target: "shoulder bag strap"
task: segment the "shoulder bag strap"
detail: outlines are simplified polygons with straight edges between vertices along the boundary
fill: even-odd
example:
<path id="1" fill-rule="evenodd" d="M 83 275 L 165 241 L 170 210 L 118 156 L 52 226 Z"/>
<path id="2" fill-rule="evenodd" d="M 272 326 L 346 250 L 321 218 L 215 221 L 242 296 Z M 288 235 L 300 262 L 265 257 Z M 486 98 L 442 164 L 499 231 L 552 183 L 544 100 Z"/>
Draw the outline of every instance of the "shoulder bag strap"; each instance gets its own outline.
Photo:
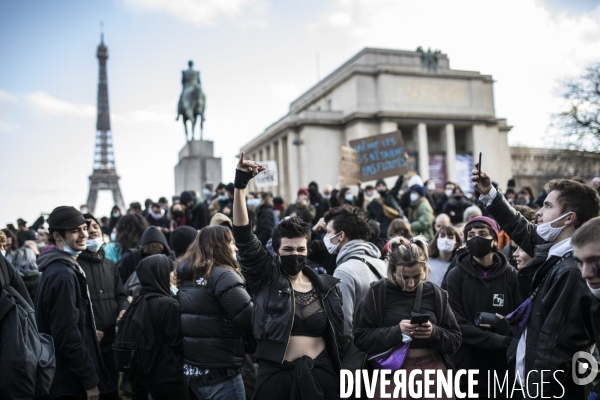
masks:
<path id="1" fill-rule="evenodd" d="M 532 302 L 536 297 L 539 290 L 548 276 L 556 266 L 568 258 L 572 257 L 575 253 L 573 251 L 569 251 L 562 256 L 543 277 L 542 279 L 529 297 Z"/>
<path id="2" fill-rule="evenodd" d="M 417 291 L 414 305 L 413 309 L 413 313 L 419 313 L 422 298 L 423 288 L 424 283 L 422 282 L 421 281 L 417 287 Z"/>
<path id="3" fill-rule="evenodd" d="M 352 259 L 359 260 L 366 264 L 374 275 L 378 278 L 376 279 L 382 279 L 382 277 L 381 275 L 374 266 L 364 259 L 359 257 L 351 257 L 347 259 L 349 260 Z"/>

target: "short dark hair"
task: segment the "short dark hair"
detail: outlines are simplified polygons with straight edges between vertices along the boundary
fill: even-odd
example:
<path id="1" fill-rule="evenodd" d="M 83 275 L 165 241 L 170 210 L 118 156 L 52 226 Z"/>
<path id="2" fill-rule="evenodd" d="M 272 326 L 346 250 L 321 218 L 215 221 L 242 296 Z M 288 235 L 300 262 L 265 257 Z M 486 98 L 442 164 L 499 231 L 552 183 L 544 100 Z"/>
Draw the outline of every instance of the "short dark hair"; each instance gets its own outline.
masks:
<path id="1" fill-rule="evenodd" d="M 576 230 L 586 222 L 600 215 L 600 198 L 596 190 L 586 184 L 582 184 L 573 180 L 561 179 L 551 180 L 548 184 L 548 192 L 555 191 L 559 192 L 557 199 L 563 211 L 570 211 L 575 213 L 577 217 L 574 226 Z"/>
<path id="2" fill-rule="evenodd" d="M 446 237 L 452 236 L 455 239 L 456 243 L 454 250 L 453 249 L 451 258 L 454 258 L 458 250 L 462 245 L 462 239 L 460 234 L 457 229 L 450 225 L 448 226 L 442 226 L 438 232 L 435 235 L 432 241 L 429 242 L 428 249 L 430 258 L 439 258 L 440 254 L 439 249 L 437 245 L 437 240 L 442 233 L 446 235 Z"/>
<path id="3" fill-rule="evenodd" d="M 360 239 L 367 241 L 372 234 L 372 230 L 367 223 L 363 212 L 358 207 L 347 205 L 332 208 L 323 216 L 326 224 L 333 220 L 333 227 L 337 233 L 343 231 L 350 240 Z"/>
<path id="4" fill-rule="evenodd" d="M 307 242 L 307 249 L 310 250 L 311 234 L 311 226 L 303 221 L 299 217 L 295 216 L 294 217 L 284 218 L 274 229 L 272 233 L 272 243 L 273 249 L 278 255 L 282 237 L 283 238 L 306 238 Z"/>
<path id="5" fill-rule="evenodd" d="M 584 224 L 576 231 L 571 240 L 571 245 L 580 247 L 592 243 L 597 244 L 600 240 L 600 217 L 596 217 L 591 219 Z"/>

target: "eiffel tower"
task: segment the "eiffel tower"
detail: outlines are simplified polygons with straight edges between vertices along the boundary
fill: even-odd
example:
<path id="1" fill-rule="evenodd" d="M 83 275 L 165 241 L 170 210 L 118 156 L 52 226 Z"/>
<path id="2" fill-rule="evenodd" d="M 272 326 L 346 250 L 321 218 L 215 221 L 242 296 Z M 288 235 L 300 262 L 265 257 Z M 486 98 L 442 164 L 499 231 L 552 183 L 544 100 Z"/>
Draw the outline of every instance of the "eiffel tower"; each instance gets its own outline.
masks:
<path id="1" fill-rule="evenodd" d="M 106 63 L 108 56 L 108 50 L 103 41 L 103 32 L 101 35 L 101 42 L 97 49 L 97 57 L 99 61 L 99 75 L 97 109 L 97 119 L 94 162 L 94 167 L 93 174 L 89 177 L 90 185 L 87 205 L 90 213 L 94 214 L 97 200 L 98 191 L 103 190 L 108 190 L 112 191 L 114 203 L 124 212 L 124 203 L 119 184 L 120 177 L 117 175 L 114 158 L 112 136 L 110 125 L 107 79 Z"/>

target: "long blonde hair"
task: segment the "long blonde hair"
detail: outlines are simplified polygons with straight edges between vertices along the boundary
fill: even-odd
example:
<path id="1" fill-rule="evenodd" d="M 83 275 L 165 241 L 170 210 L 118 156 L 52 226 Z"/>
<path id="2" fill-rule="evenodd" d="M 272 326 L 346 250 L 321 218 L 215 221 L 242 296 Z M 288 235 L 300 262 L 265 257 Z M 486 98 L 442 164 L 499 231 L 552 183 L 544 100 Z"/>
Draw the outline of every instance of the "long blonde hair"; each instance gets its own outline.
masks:
<path id="1" fill-rule="evenodd" d="M 427 241 L 423 236 L 418 236 L 408 240 L 396 240 L 390 243 L 389 260 L 388 265 L 387 276 L 390 281 L 398 286 L 395 276 L 396 268 L 398 267 L 402 268 L 406 266 L 412 266 L 419 263 L 423 268 L 423 274 L 422 281 L 427 281 L 431 275 L 431 270 L 427 263 L 429 258 L 428 254 Z"/>

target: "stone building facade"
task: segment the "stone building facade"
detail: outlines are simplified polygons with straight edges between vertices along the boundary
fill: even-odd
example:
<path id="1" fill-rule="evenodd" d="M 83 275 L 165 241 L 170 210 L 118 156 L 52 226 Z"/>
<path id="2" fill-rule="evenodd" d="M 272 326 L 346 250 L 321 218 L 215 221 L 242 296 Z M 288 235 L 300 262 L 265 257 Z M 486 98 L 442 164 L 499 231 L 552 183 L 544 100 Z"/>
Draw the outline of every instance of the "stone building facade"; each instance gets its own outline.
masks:
<path id="1" fill-rule="evenodd" d="M 260 161 L 277 160 L 279 172 L 279 186 L 266 188 L 290 201 L 295 198 L 297 190 L 314 180 L 322 187 L 327 184 L 336 185 L 340 174 L 340 147 L 353 140 L 401 129 L 406 151 L 412 159 L 408 163 L 425 180 L 432 176 L 441 189 L 444 180 L 456 181 L 468 185 L 469 163 L 483 151 L 484 168 L 501 182 L 506 182 L 512 176 L 511 157 L 506 137 L 511 127 L 495 115 L 492 77 L 478 72 L 451 70 L 447 55 L 439 52 L 407 51 L 365 48 L 290 104 L 288 114 L 270 126 L 261 134 L 242 147 L 248 158 Z M 392 185 L 396 178 L 387 178 Z"/>
<path id="2" fill-rule="evenodd" d="M 518 147 L 511 147 L 511 154 L 513 169 L 513 175 L 518 189 L 524 186 L 530 186 L 536 191 L 542 190 L 549 180 L 558 178 L 567 179 L 577 176 L 582 178 L 589 182 L 595 177 L 600 176 L 600 154 L 589 152 L 558 149 Z M 500 181 L 501 188 L 506 188 L 506 181 Z"/>

